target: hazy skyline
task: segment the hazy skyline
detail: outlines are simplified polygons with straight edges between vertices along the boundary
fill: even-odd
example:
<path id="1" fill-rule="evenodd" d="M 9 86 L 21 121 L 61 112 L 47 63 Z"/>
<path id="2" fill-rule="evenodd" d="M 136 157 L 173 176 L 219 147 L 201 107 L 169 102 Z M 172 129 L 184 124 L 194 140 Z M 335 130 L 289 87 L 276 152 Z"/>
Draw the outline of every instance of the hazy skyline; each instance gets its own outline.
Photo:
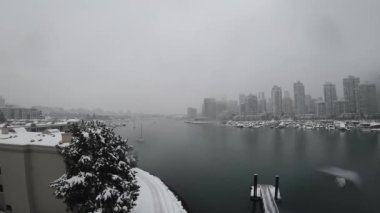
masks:
<path id="1" fill-rule="evenodd" d="M 315 97 L 322 97 L 323 84 L 328 81 L 336 84 L 338 96 L 342 97 L 342 79 L 350 74 L 361 78 L 361 82 L 378 80 L 380 72 L 380 1 L 335 0 L 245 1 L 241 0 L 229 1 L 214 0 L 202 1 L 93 1 L 0 1 L 0 96 L 4 96 L 8 102 L 28 106 L 38 105 L 59 106 L 66 108 L 101 108 L 105 110 L 130 110 L 134 112 L 159 113 L 184 113 L 188 106 L 200 107 L 204 97 L 226 98 L 237 100 L 239 93 L 256 93 L 263 90 L 267 98 L 272 85 L 277 85 L 293 94 L 293 82 L 300 80 L 305 86 L 305 92 Z"/>

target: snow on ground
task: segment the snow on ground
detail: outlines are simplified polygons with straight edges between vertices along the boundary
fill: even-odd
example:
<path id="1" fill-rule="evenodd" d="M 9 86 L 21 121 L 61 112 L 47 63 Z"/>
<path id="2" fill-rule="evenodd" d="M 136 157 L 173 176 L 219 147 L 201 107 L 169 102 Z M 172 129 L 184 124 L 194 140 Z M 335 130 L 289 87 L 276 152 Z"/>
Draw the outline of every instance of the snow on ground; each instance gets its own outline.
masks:
<path id="1" fill-rule="evenodd" d="M 181 203 L 177 198 L 160 179 L 140 169 L 137 168 L 133 170 L 137 171 L 136 178 L 140 187 L 140 194 L 138 198 L 136 203 L 137 205 L 133 208 L 132 213 L 186 213 L 186 211 L 183 207 Z"/>

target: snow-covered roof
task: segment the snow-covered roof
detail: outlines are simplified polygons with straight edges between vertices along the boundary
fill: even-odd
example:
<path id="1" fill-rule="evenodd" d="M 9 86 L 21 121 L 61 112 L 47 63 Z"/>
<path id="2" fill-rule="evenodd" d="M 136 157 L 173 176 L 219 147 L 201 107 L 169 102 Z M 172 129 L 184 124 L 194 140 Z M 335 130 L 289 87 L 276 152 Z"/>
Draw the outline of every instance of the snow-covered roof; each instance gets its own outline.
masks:
<path id="1" fill-rule="evenodd" d="M 24 145 L 31 145 L 50 146 L 54 146 L 58 144 L 62 141 L 62 135 L 60 131 L 58 130 L 52 130 L 49 132 L 43 132 L 45 133 L 37 132 L 28 132 L 23 128 L 12 128 L 14 129 L 9 129 L 9 132 L 5 134 L 1 130 L 0 133 L 0 144 L 17 145 L 21 146 Z"/>

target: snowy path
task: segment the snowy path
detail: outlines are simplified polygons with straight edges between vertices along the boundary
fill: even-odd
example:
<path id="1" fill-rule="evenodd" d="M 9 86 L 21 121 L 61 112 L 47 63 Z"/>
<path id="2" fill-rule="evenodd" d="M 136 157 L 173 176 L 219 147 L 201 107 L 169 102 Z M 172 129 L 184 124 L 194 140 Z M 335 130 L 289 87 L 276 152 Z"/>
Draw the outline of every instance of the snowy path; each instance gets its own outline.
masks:
<path id="1" fill-rule="evenodd" d="M 136 176 L 138 183 L 140 186 L 140 194 L 137 200 L 137 205 L 132 211 L 132 213 L 186 213 L 180 201 L 176 197 L 160 179 L 140 169 L 136 168 L 135 171 L 137 172 Z"/>

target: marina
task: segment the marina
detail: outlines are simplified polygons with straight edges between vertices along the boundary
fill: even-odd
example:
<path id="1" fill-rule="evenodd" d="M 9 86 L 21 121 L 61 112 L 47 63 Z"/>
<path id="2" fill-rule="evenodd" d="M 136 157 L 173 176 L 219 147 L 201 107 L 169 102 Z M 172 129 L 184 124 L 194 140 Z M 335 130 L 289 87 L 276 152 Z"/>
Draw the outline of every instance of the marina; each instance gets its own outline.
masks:
<path id="1" fill-rule="evenodd" d="M 252 208 L 253 202 L 250 198 L 251 188 L 253 184 L 253 173 L 259 174 L 258 185 L 270 185 L 275 186 L 275 174 L 280 177 L 280 202 L 276 201 L 279 212 L 284 213 L 290 212 L 295 213 L 331 213 L 342 212 L 349 213 L 366 212 L 375 213 L 379 207 L 377 200 L 380 195 L 378 190 L 379 186 L 380 135 L 373 132 L 366 132 L 356 129 L 344 132 L 337 130 L 291 128 L 290 126 L 282 128 L 272 128 L 264 126 L 259 128 L 239 128 L 222 125 L 207 125 L 188 124 L 176 119 L 157 118 L 157 119 L 142 119 L 144 139 L 150 143 L 140 143 L 136 141 L 140 134 L 140 128 L 133 129 L 132 125 L 117 128 L 118 133 L 129 140 L 138 153 L 140 167 L 159 177 L 179 194 L 187 203 L 191 212 L 199 213 L 208 212 L 228 213 L 235 212 L 253 212 Z M 346 180 L 343 189 L 337 181 L 336 171 L 353 171 L 359 175 L 361 182 L 360 186 L 343 174 L 339 176 L 340 183 L 342 177 Z M 259 208 L 261 200 L 256 203 L 258 213 L 263 212 Z M 345 169 L 339 170 L 325 170 L 331 167 Z"/>

